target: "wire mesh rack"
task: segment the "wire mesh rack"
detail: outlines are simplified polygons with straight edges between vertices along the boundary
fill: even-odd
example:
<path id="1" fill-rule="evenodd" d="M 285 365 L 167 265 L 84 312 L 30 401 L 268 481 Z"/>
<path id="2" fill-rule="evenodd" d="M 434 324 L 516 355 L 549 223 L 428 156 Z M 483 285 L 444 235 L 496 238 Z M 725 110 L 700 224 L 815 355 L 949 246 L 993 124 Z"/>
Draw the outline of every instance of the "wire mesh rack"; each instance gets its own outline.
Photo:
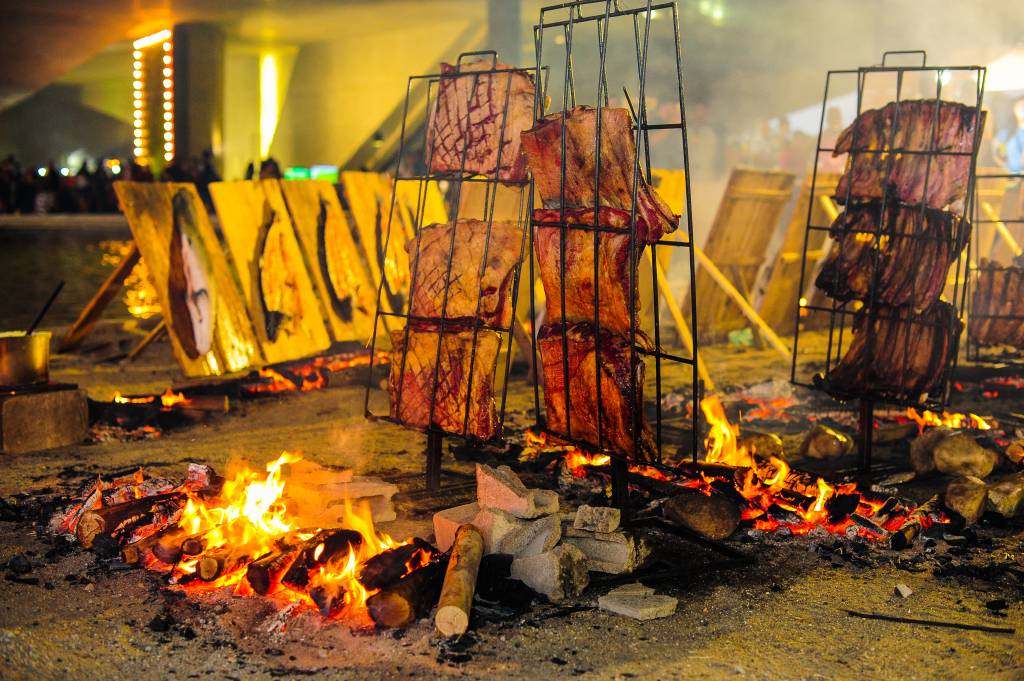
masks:
<path id="1" fill-rule="evenodd" d="M 809 282 L 807 245 L 813 232 L 826 232 L 829 254 L 821 270 L 813 273 L 815 284 L 831 296 L 831 305 L 812 305 L 799 301 L 791 373 L 794 384 L 823 390 L 842 401 L 860 400 L 860 462 L 862 470 L 870 469 L 874 403 L 936 408 L 947 403 L 958 355 L 970 255 L 970 218 L 974 202 L 976 158 L 984 123 L 982 108 L 986 70 L 979 66 L 929 66 L 924 51 L 885 52 L 881 65 L 827 72 L 812 183 L 813 197 L 822 154 L 848 153 L 846 170 L 834 197 L 845 209 L 832 225 L 815 224 L 809 205 L 801 274 L 801 292 Z M 825 127 L 826 112 L 835 93 L 856 92 L 856 119 L 844 133 L 828 140 Z M 827 316 L 825 349 L 801 336 L 801 320 L 816 315 Z M 891 59 L 920 58 L 919 65 L 891 65 Z M 951 141 L 947 132 L 958 125 L 959 134 Z M 915 87 L 920 100 L 906 98 Z"/>
<path id="2" fill-rule="evenodd" d="M 536 87 L 539 71 L 500 64 L 496 51 L 463 52 L 452 67 L 445 65 L 441 72 L 409 77 L 405 101 L 396 172 L 382 248 L 377 253 L 381 271 L 370 354 L 374 358 L 382 330 L 390 336 L 392 352 L 389 385 L 392 399 L 389 415 L 375 414 L 369 407 L 374 378 L 368 378 L 364 406 L 366 418 L 386 420 L 427 433 L 427 488 L 433 490 L 439 487 L 442 437 L 449 436 L 476 442 L 501 439 L 505 417 L 508 381 L 522 258 L 527 240 L 527 219 L 532 199 L 532 184 L 525 174 L 510 170 L 516 161 L 507 138 L 511 136 L 510 105 L 516 87 L 525 77 Z M 423 225 L 428 185 L 435 182 L 447 186 L 449 210 L 446 225 Z M 413 182 L 418 190 L 410 235 L 399 224 L 395 209 L 400 182 Z M 484 291 L 484 275 L 502 255 L 511 257 L 508 274 L 497 291 Z M 411 142 L 415 132 L 407 123 L 414 111 L 428 112 L 425 146 Z M 404 241 L 409 263 L 408 295 L 395 297 L 405 273 L 392 243 Z M 499 227 L 518 231 L 515 239 L 501 242 L 511 253 L 499 254 L 491 236 Z M 440 261 L 423 255 L 423 244 L 430 229 L 441 254 Z M 485 163 L 477 154 L 497 132 L 497 157 Z M 513 204 L 514 218 L 500 221 L 494 218 L 499 200 Z M 483 299 L 492 295 L 501 314 L 482 315 Z M 455 304 L 449 296 L 457 285 L 464 299 Z M 454 116 L 454 129 L 444 129 L 446 115 Z M 495 395 L 500 395 L 498 410 L 493 413 Z M 483 233 L 482 250 L 474 239 Z M 439 227 L 451 233 L 435 232 Z"/>
<path id="3" fill-rule="evenodd" d="M 976 364 L 1004 367 L 1019 367 L 1024 364 L 1024 285 L 1024 251 L 1020 245 L 1024 240 L 1024 173 L 996 172 L 979 172 L 976 177 L 977 189 L 974 216 L 974 236 L 977 265 L 973 267 L 969 281 L 966 359 Z"/>
<path id="4" fill-rule="evenodd" d="M 697 372 L 696 311 L 689 172 L 679 19 L 675 2 L 580 0 L 543 7 L 534 30 L 537 70 L 550 69 L 552 84 L 549 92 L 538 90 L 534 117 L 560 127 L 550 140 L 555 160 L 546 170 L 557 174 L 557 192 L 545 197 L 537 167 L 531 167 L 545 207 L 531 213 L 530 316 L 535 321 L 532 339 L 536 370 L 533 391 L 537 428 L 589 451 L 611 455 L 613 502 L 622 508 L 628 504 L 628 464 L 638 462 L 671 469 L 674 461 L 697 456 L 700 385 Z M 685 202 L 679 238 L 668 238 L 655 230 L 649 215 L 637 214 L 652 184 L 652 156 L 664 167 L 684 170 Z M 666 290 L 687 290 L 690 299 L 672 309 L 685 308 L 690 320 L 684 325 L 674 313 L 682 351 L 672 348 L 661 318 Z M 624 240 L 627 266 L 622 278 L 610 281 L 605 270 L 614 258 L 604 251 Z M 586 188 L 590 205 L 572 205 L 566 183 Z M 568 140 L 567 125 L 594 126 L 588 141 Z M 621 222 L 613 225 L 602 211 L 615 204 L 605 198 L 618 191 Z M 641 291 L 647 287 L 641 267 L 650 269 L 650 311 L 641 315 Z M 545 290 L 550 308 L 552 288 L 557 289 L 557 311 L 540 311 L 539 296 Z M 624 301 L 629 323 L 611 323 L 616 302 Z M 653 372 L 654 398 L 643 399 L 643 381 Z M 575 300 L 568 301 L 589 314 L 567 316 L 567 294 Z M 548 244 L 556 243 L 555 257 L 537 246 L 547 233 Z M 674 49 L 651 51 L 654 34 Z M 555 286 L 537 287 L 535 261 L 543 279 L 555 281 Z M 667 262 L 675 266 L 679 281 L 669 286 Z M 633 154 L 608 152 L 617 143 L 618 152 L 632 144 Z M 652 112 L 649 103 L 655 96 L 665 103 Z M 556 112 L 545 116 L 549 93 Z M 570 165 L 588 169 L 574 178 Z M 628 109 L 628 123 L 622 126 L 623 110 Z M 670 382 L 678 389 L 673 394 L 665 390 Z M 681 220 L 674 215 L 669 233 Z M 661 89 L 653 95 L 652 79 Z M 569 146 L 582 152 L 577 159 Z"/>

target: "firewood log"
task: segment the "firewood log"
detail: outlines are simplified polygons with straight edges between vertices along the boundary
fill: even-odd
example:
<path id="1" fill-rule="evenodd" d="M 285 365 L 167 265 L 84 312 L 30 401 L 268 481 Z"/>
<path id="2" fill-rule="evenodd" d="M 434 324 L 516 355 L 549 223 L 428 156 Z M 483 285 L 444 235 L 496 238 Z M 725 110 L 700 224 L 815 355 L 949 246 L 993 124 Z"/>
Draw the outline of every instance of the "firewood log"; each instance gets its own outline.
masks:
<path id="1" fill-rule="evenodd" d="M 174 541 L 180 548 L 180 542 L 186 535 L 185 529 L 175 524 L 170 524 L 165 527 L 144 538 L 125 546 L 122 550 L 122 560 L 129 564 L 138 564 L 148 552 L 152 550 L 161 542 L 169 543 Z"/>
<path id="2" fill-rule="evenodd" d="M 407 565 L 419 551 L 425 551 L 429 557 L 434 555 L 434 549 L 430 544 L 419 538 L 414 538 L 411 543 L 392 548 L 368 559 L 361 567 L 358 578 L 361 584 L 369 590 L 386 588 L 404 575 L 409 571 Z"/>
<path id="3" fill-rule="evenodd" d="M 238 547 L 230 545 L 225 545 L 213 549 L 205 553 L 199 560 L 196 566 L 196 570 L 199 578 L 205 581 L 211 581 L 222 575 L 230 572 L 251 559 L 252 547 L 246 546 Z"/>
<path id="4" fill-rule="evenodd" d="M 301 589 L 309 583 L 309 571 L 339 555 L 347 555 L 348 550 L 358 548 L 362 542 L 362 535 L 356 530 L 333 528 L 318 531 L 314 536 L 302 543 L 298 550 L 296 558 L 291 564 L 280 581 L 291 587 Z M 318 551 L 321 544 L 325 547 Z"/>
<path id="5" fill-rule="evenodd" d="M 918 535 L 924 529 L 924 525 L 930 513 L 940 513 L 940 495 L 935 495 L 912 511 L 907 517 L 903 525 L 890 536 L 890 544 L 893 549 L 900 550 L 911 546 Z"/>
<path id="6" fill-rule="evenodd" d="M 294 538 L 286 537 L 278 542 L 275 549 L 258 558 L 248 565 L 246 575 L 247 581 L 257 594 L 266 595 L 278 584 L 298 557 L 301 543 Z"/>
<path id="7" fill-rule="evenodd" d="M 180 503 L 186 496 L 181 492 L 168 492 L 130 500 L 126 502 L 85 512 L 79 520 L 76 530 L 77 539 L 83 547 L 90 548 L 98 535 L 106 534 L 116 538 L 119 531 L 134 520 L 140 520 L 153 515 L 155 508 L 164 504 Z"/>
<path id="8" fill-rule="evenodd" d="M 329 617 L 341 610 L 344 606 L 344 601 L 347 591 L 341 582 L 328 582 L 315 586 L 309 590 L 309 596 L 313 601 L 321 615 L 325 617 Z"/>
<path id="9" fill-rule="evenodd" d="M 447 555 L 435 560 L 405 576 L 392 586 L 377 593 L 367 599 L 366 605 L 370 616 L 377 625 L 384 628 L 404 627 L 425 614 L 437 600 L 441 589 L 447 563 Z"/>
<path id="10" fill-rule="evenodd" d="M 440 633 L 448 637 L 460 635 L 467 632 L 479 568 L 484 552 L 484 541 L 479 531 L 471 525 L 461 525 L 457 531 L 451 553 L 435 618 L 435 626 Z"/>
<path id="11" fill-rule="evenodd" d="M 190 535 L 184 530 L 180 533 L 169 533 L 165 536 L 160 538 L 151 548 L 153 555 L 162 562 L 169 565 L 173 565 L 180 561 L 184 556 L 194 556 L 202 554 L 206 547 L 206 534 L 210 531 L 208 529 L 194 535 Z"/>

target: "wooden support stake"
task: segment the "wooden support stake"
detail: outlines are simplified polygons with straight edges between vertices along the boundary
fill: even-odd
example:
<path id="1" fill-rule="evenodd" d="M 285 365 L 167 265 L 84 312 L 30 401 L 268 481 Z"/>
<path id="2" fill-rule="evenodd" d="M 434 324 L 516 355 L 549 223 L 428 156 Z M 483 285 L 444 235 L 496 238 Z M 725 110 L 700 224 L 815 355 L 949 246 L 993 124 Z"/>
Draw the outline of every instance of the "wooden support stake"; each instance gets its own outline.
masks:
<path id="1" fill-rule="evenodd" d="M 1012 235 L 1003 221 L 990 204 L 985 201 L 981 202 L 982 209 L 988 219 L 992 221 L 998 234 L 1005 242 L 1015 257 L 1021 256 L 1024 251 Z"/>
<path id="2" fill-rule="evenodd" d="M 454 542 L 435 617 L 435 626 L 442 635 L 450 637 L 464 634 L 468 628 L 479 568 L 484 552 L 483 537 L 475 527 L 467 524 L 459 527 Z"/>
<path id="3" fill-rule="evenodd" d="M 759 329 L 762 335 L 776 351 L 788 361 L 791 357 L 789 348 L 784 344 L 771 328 L 750 305 L 743 296 L 702 250 L 694 244 L 692 247 L 695 257 L 699 260 L 701 265 L 716 283 L 736 304 L 747 319 Z"/>
<path id="4" fill-rule="evenodd" d="M 140 354 L 154 342 L 164 335 L 167 329 L 165 320 L 161 318 L 161 321 L 132 348 L 122 362 L 122 365 L 134 361 Z"/>
<path id="5" fill-rule="evenodd" d="M 133 243 L 130 250 L 118 266 L 107 278 L 93 297 L 87 304 L 78 317 L 65 334 L 58 345 L 58 352 L 68 352 L 78 347 L 95 327 L 106 308 L 116 296 L 122 287 L 124 282 L 141 257 L 137 246 Z"/>
<path id="6" fill-rule="evenodd" d="M 675 299 L 660 261 L 655 263 L 648 249 L 644 249 L 643 257 L 657 269 L 659 288 L 671 315 L 682 343 L 693 357 L 694 354 L 694 345 L 690 327 L 685 318 L 678 303 Z M 714 383 L 702 358 L 697 357 L 698 374 L 709 392 L 715 389 Z"/>

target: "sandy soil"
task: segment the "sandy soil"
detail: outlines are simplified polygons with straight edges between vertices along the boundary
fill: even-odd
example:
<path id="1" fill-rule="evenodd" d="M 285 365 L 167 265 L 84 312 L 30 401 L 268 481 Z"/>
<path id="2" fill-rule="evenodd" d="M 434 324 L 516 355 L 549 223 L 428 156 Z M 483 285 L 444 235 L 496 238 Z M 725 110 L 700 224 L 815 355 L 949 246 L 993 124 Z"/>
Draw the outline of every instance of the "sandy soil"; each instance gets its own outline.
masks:
<path id="1" fill-rule="evenodd" d="M 818 536 L 754 539 L 742 534 L 729 543 L 757 558 L 751 567 L 701 570 L 716 555 L 689 545 L 674 547 L 682 564 L 695 568 L 686 578 L 650 584 L 680 600 L 675 615 L 643 624 L 593 608 L 606 587 L 594 583 L 572 608 L 538 605 L 524 614 L 480 622 L 455 645 L 437 641 L 427 620 L 403 632 L 359 633 L 310 613 L 295 613 L 272 601 L 221 594 L 184 598 L 141 570 L 114 571 L 89 553 L 73 548 L 64 555 L 21 520 L 0 523 L 0 564 L 26 551 L 33 569 L 17 581 L 0 580 L 0 676 L 13 679 L 188 678 L 247 679 L 317 677 L 347 679 L 446 677 L 530 679 L 576 676 L 585 679 L 749 678 L 756 679 L 1024 679 L 1024 591 L 1009 573 L 991 579 L 934 575 L 934 554 L 915 551 L 921 563 L 893 559 L 886 551 L 872 549 L 868 568 L 825 551 L 834 538 Z M 435 498 L 417 494 L 423 437 L 384 423 L 369 424 L 362 419 L 363 388 L 348 386 L 236 404 L 232 414 L 143 443 L 110 442 L 59 452 L 5 458 L 0 496 L 57 489 L 88 476 L 143 465 L 155 474 L 180 475 L 189 460 L 222 466 L 234 456 L 263 462 L 288 449 L 325 463 L 349 466 L 395 479 L 402 489 L 400 533 L 429 533 L 430 508 L 453 505 L 469 497 L 465 485 Z M 81 383 L 97 396 L 166 388 L 174 371 L 164 345 L 129 370 L 58 359 L 56 378 Z M 713 348 L 706 355 L 720 385 L 735 386 L 788 377 L 788 364 L 769 351 Z M 992 548 L 955 558 L 964 565 L 1013 564 L 1024 570 L 1024 534 L 1018 526 L 980 530 Z M 1016 634 L 997 634 L 867 620 L 847 616 L 846 608 L 908 617 L 1016 628 Z M 514 422 L 526 424 L 530 394 L 519 379 L 510 398 Z M 473 462 L 445 458 L 446 485 L 464 482 Z M 942 485 L 940 480 L 900 490 L 919 499 Z M 1003 616 L 995 614 L 985 604 L 1000 597 L 1009 602 Z M 383 412 L 386 394 L 375 389 L 371 402 Z M 1000 412 L 1024 412 L 1023 404 L 999 403 Z M 892 593 L 898 582 L 914 592 L 905 600 Z M 787 426 L 796 433 L 807 425 L 799 423 Z M 833 466 L 852 466 L 852 457 Z"/>

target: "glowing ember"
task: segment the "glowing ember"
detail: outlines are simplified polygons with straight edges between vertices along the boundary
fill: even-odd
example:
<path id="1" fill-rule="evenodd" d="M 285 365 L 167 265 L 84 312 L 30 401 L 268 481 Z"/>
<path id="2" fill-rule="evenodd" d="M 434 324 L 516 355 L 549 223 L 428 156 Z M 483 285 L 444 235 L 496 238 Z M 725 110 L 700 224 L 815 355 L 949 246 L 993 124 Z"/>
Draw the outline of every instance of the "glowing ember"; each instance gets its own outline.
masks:
<path id="1" fill-rule="evenodd" d="M 258 376 L 265 381 L 245 387 L 251 393 L 304 392 L 321 389 L 327 386 L 328 373 L 334 373 L 357 366 L 368 366 L 371 362 L 375 365 L 385 365 L 389 360 L 387 352 L 377 351 L 375 358 L 368 354 L 350 354 L 318 356 L 303 364 L 274 368 L 269 367 L 258 370 Z"/>
<path id="2" fill-rule="evenodd" d="M 164 393 L 158 396 L 153 395 L 137 397 L 130 397 L 124 396 L 119 392 L 115 393 L 113 401 L 120 404 L 154 404 L 159 398 L 161 408 L 168 411 L 177 405 L 187 405 L 190 401 L 181 393 L 175 393 L 172 389 L 168 388 Z"/>
<path id="3" fill-rule="evenodd" d="M 985 419 L 972 413 L 967 414 L 953 413 L 945 411 L 940 415 L 928 410 L 920 414 L 912 407 L 909 407 L 906 412 L 907 417 L 918 424 L 920 433 L 927 427 L 944 427 L 956 429 L 990 430 L 991 426 Z"/>

